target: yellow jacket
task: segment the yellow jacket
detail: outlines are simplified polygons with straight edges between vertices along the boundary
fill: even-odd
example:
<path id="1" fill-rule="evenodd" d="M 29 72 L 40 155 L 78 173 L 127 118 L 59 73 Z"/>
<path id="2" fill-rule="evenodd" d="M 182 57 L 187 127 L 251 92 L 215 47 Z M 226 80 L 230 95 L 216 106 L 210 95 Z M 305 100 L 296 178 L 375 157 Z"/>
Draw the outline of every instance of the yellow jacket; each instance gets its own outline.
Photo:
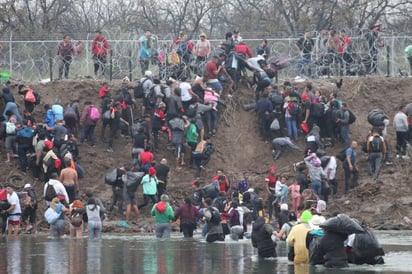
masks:
<path id="1" fill-rule="evenodd" d="M 300 223 L 302 224 L 295 225 L 290 232 L 286 240 L 287 244 L 291 247 L 294 247 L 295 256 L 294 259 L 294 263 L 297 264 L 305 264 L 309 263 L 309 252 L 307 248 L 306 247 L 306 238 L 307 234 L 311 229 L 311 227 L 306 223 Z"/>

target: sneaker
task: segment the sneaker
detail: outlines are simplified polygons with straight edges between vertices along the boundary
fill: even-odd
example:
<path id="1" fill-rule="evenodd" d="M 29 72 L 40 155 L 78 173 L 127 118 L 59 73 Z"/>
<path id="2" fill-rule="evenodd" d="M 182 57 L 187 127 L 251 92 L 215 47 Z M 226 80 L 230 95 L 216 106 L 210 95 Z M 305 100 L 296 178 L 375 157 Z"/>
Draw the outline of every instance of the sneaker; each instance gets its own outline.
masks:
<path id="1" fill-rule="evenodd" d="M 112 148 L 108 148 L 107 151 L 108 152 L 112 153 L 113 152 L 114 152 Z"/>
<path id="2" fill-rule="evenodd" d="M 398 158 L 399 160 L 400 156 L 399 153 L 398 155 L 397 153 L 396 158 Z"/>
<path id="3" fill-rule="evenodd" d="M 293 163 L 293 168 L 296 173 L 297 171 L 297 163 Z"/>
<path id="4" fill-rule="evenodd" d="M 394 164 L 390 161 L 387 161 L 386 160 L 385 165 L 391 165 Z"/>
<path id="5" fill-rule="evenodd" d="M 405 155 L 404 156 L 403 154 L 402 159 L 407 160 L 411 159 L 410 158 L 409 156 Z"/>

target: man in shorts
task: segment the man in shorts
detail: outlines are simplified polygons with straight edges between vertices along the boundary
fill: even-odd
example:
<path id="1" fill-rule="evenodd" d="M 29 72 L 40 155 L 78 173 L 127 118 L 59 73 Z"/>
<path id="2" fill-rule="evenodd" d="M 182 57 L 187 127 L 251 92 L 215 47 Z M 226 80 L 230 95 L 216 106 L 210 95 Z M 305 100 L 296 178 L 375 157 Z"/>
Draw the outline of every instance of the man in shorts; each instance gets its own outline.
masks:
<path id="1" fill-rule="evenodd" d="M 15 191 L 15 186 L 11 184 L 6 184 L 7 190 L 7 200 L 10 205 L 10 207 L 6 210 L 2 210 L 1 214 L 7 214 L 8 216 L 8 235 L 13 235 L 17 236 L 19 232 L 20 222 L 21 212 L 22 214 L 19 198 L 16 192 Z"/>

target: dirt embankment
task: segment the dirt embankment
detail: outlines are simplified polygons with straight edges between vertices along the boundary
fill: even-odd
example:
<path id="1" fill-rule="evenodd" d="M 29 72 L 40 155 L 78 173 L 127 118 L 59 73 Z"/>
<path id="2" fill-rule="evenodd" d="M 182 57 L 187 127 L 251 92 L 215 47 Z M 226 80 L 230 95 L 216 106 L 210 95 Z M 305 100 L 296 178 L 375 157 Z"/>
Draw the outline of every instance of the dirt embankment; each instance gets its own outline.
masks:
<path id="1" fill-rule="evenodd" d="M 258 191 L 264 188 L 264 173 L 269 165 L 276 164 L 282 173 L 293 175 L 292 163 L 300 161 L 302 157 L 301 153 L 288 150 L 279 161 L 274 162 L 271 152 L 271 145 L 263 142 L 258 134 L 257 119 L 253 112 L 245 112 L 241 106 L 241 101 L 253 97 L 252 91 L 243 90 L 239 97 L 228 101 L 228 108 L 220 110 L 220 120 L 218 133 L 212 140 L 216 150 L 202 175 L 206 180 L 212 177 L 217 168 L 223 168 L 233 183 L 241 179 L 243 171 L 249 171 L 251 186 Z M 379 183 L 375 183 L 366 173 L 366 155 L 360 152 L 360 186 L 347 196 L 343 195 L 343 176 L 341 166 L 338 173 L 340 199 L 331 202 L 328 207 L 328 212 L 342 211 L 377 228 L 397 228 L 404 216 L 412 216 L 412 191 L 409 177 L 411 162 L 392 158 L 394 165 L 383 167 Z M 378 107 L 383 109 L 392 117 L 397 112 L 398 106 L 402 103 L 412 102 L 411 90 L 412 78 L 398 78 L 365 77 L 361 78 L 345 78 L 339 94 L 341 100 L 345 101 L 357 117 L 356 122 L 350 128 L 350 138 L 362 142 L 370 127 L 366 119 L 368 110 Z M 131 140 L 117 136 L 114 145 L 114 153 L 106 152 L 107 145 L 101 139 L 101 123 L 96 128 L 97 145 L 93 148 L 87 145 L 81 145 L 79 161 L 86 171 L 85 177 L 80 184 L 81 191 L 91 190 L 108 205 L 111 195 L 111 188 L 104 184 L 104 175 L 109 169 L 131 161 Z M 86 99 L 99 106 L 98 92 L 102 82 L 92 80 L 69 80 L 42 84 L 31 83 L 32 87 L 41 93 L 43 103 L 35 109 L 36 119 L 40 121 L 44 118 L 43 104 L 53 104 L 58 97 L 64 106 L 74 99 L 79 99 L 82 105 Z M 172 178 L 168 186 L 168 192 L 173 200 L 180 201 L 186 193 L 192 193 L 190 183 L 194 177 L 194 170 L 186 167 L 180 171 L 172 170 Z M 155 155 L 157 160 L 166 157 L 171 167 L 175 165 L 173 152 L 166 149 L 166 136 L 161 136 L 161 147 Z M 334 79 L 322 79 L 311 82 L 316 90 L 326 93 L 336 89 Z M 19 174 L 17 159 L 10 165 L 3 164 L 0 168 L 3 183 L 11 174 Z M 43 183 L 32 179 L 29 174 L 16 183 L 21 186 L 26 182 L 30 182 L 36 187 L 37 193 L 41 193 Z M 390 126 L 388 133 L 392 157 L 394 155 L 395 141 L 394 132 Z M 148 209 L 143 209 L 139 218 L 146 218 L 145 222 L 152 223 Z M 121 85 L 119 80 L 109 84 L 114 95 Z M 14 87 L 13 92 L 19 105 L 23 108 L 22 98 Z M 326 153 L 333 155 L 344 147 L 338 145 L 335 149 L 328 148 Z M 296 83 L 297 88 L 302 89 L 305 83 Z M 138 200 L 142 199 L 141 188 L 138 192 Z M 304 143 L 302 139 L 298 144 L 304 148 Z M 135 118 L 139 111 L 135 109 Z"/>

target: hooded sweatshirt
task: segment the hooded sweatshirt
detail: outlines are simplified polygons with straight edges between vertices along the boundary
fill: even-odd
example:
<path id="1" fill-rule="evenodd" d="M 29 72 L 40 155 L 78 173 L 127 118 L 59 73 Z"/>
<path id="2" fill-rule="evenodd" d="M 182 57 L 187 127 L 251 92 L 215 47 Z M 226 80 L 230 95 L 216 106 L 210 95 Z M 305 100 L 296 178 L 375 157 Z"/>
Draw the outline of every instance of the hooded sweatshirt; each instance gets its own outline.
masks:
<path id="1" fill-rule="evenodd" d="M 151 212 L 152 216 L 155 216 L 155 222 L 158 223 L 168 223 L 173 220 L 174 220 L 174 212 L 172 208 L 168 202 L 160 201 L 153 206 Z"/>

